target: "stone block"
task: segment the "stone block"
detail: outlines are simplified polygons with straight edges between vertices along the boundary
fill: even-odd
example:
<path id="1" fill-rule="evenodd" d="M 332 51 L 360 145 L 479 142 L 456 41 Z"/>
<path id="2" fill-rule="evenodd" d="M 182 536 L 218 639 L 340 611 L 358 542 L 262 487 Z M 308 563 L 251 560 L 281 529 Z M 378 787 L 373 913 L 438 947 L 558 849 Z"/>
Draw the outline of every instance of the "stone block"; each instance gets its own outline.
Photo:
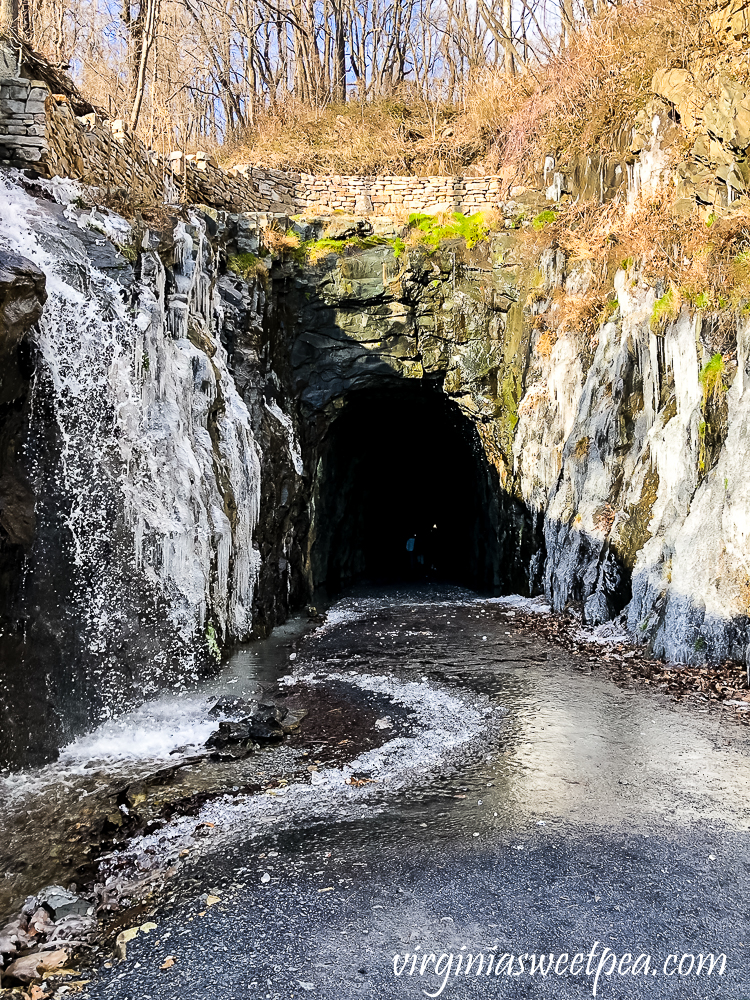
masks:
<path id="1" fill-rule="evenodd" d="M 7 98 L 0 98 L 0 114 L 5 115 L 21 115 L 25 113 L 26 107 L 25 101 Z"/>
<path id="2" fill-rule="evenodd" d="M 39 162 L 42 158 L 44 152 L 41 148 L 25 147 L 19 147 L 15 152 L 17 157 L 28 162 Z"/>
<path id="3" fill-rule="evenodd" d="M 9 135 L 5 137 L 5 145 L 12 145 L 17 147 L 38 148 L 46 148 L 46 141 L 40 137 L 24 135 Z"/>
<path id="4" fill-rule="evenodd" d="M 29 92 L 27 88 L 17 83 L 12 84 L 0 84 L 0 98 L 11 100 L 26 101 Z"/>

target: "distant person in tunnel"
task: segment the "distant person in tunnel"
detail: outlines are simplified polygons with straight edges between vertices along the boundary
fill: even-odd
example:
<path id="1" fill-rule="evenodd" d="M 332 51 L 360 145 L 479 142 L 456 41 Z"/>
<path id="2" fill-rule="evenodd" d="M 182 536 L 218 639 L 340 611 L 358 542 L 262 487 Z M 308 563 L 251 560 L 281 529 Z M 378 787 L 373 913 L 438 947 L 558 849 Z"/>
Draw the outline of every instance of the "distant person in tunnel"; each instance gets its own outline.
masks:
<path id="1" fill-rule="evenodd" d="M 425 576 L 425 555 L 423 535 L 414 535 L 415 543 L 414 550 L 416 569 L 416 576 L 421 579 Z"/>
<path id="2" fill-rule="evenodd" d="M 406 549 L 408 561 L 409 574 L 414 575 L 416 554 L 415 552 L 416 544 L 416 535 L 412 534 L 407 540 L 406 545 Z"/>

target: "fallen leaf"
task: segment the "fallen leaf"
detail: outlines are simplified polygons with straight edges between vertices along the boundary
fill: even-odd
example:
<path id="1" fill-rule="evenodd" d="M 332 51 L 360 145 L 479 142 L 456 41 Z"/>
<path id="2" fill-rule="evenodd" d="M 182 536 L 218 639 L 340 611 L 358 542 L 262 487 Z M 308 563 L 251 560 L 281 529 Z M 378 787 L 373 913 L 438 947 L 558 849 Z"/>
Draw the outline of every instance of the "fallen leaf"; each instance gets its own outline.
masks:
<path id="1" fill-rule="evenodd" d="M 170 968 L 175 965 L 176 961 L 176 956 L 167 956 L 164 961 L 160 967 L 160 970 L 165 970 Z"/>
<path id="2" fill-rule="evenodd" d="M 220 897 L 212 895 L 208 895 L 206 901 L 206 905 L 209 907 L 215 904 L 221 902 Z"/>
<path id="3" fill-rule="evenodd" d="M 68 959 L 68 953 L 62 949 L 58 949 L 51 952 L 43 953 L 40 957 L 39 970 L 44 973 L 60 969 L 64 966 Z"/>
<path id="4" fill-rule="evenodd" d="M 133 940 L 139 932 L 139 927 L 132 927 L 120 932 L 116 938 L 115 953 L 120 960 L 124 961 L 127 956 L 127 943 Z"/>

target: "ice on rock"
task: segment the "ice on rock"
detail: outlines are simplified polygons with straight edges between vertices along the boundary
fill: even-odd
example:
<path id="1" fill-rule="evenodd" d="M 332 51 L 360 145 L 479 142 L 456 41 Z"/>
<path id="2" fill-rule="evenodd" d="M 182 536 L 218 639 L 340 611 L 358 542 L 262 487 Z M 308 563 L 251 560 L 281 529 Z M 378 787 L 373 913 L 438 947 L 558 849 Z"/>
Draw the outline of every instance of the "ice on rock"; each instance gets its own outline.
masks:
<path id="1" fill-rule="evenodd" d="M 181 673 L 190 672 L 193 641 L 210 616 L 217 633 L 241 640 L 250 634 L 253 592 L 259 568 L 259 555 L 252 542 L 260 501 L 260 460 L 247 409 L 236 389 L 216 327 L 219 309 L 212 290 L 211 253 L 199 218 L 177 224 L 175 235 L 174 290 L 168 295 L 164 267 L 155 250 L 143 252 L 140 281 L 132 289 L 132 303 L 124 304 L 122 287 L 92 264 L 83 242 L 56 227 L 55 216 L 7 176 L 0 180 L 0 245 L 32 260 L 46 273 L 48 297 L 37 335 L 38 362 L 33 384 L 29 455 L 40 490 L 51 477 L 62 501 L 75 570 L 75 600 L 85 624 L 85 642 L 92 652 L 104 649 L 116 621 L 126 580 L 151 591 L 169 626 L 183 641 Z M 43 455 L 42 408 L 52 411 L 61 443 L 59 468 L 50 468 Z M 125 220 L 103 222 L 96 225 L 122 242 Z M 88 229 L 95 213 L 78 220 Z M 59 201 L 69 192 L 54 188 Z"/>

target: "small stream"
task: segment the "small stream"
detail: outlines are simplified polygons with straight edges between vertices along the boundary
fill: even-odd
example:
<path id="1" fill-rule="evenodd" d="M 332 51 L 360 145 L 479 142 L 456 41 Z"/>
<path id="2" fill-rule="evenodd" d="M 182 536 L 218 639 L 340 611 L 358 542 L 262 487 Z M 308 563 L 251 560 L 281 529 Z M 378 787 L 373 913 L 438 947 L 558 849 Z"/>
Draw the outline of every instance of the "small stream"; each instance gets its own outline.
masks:
<path id="1" fill-rule="evenodd" d="M 71 869 L 84 864 L 87 844 L 75 840 L 76 825 L 108 810 L 124 788 L 151 781 L 166 768 L 173 799 L 202 795 L 196 807 L 140 831 L 105 858 L 98 877 L 107 884 L 123 866 L 150 874 L 162 900 L 152 911 L 154 920 L 177 928 L 211 892 L 252 921 L 254 883 L 262 872 L 271 888 L 307 884 L 310 892 L 356 890 L 358 865 L 375 877 L 381 855 L 408 869 L 408 859 L 438 851 L 455 860 L 469 850 L 525 850 L 531 843 L 557 847 L 585 833 L 605 845 L 636 836 L 656 845 L 698 830 L 742 836 L 750 829 L 750 761 L 746 733 L 721 712 L 676 706 L 662 696 L 619 688 L 588 659 L 570 653 L 518 623 L 519 612 L 545 614 L 540 601 L 486 599 L 456 588 L 426 587 L 355 592 L 335 603 L 321 627 L 296 618 L 266 640 L 237 649 L 219 676 L 187 693 L 158 698 L 65 747 L 58 761 L 39 770 L 3 776 L 0 790 L 4 817 L 2 907 L 9 912 L 26 894 L 54 881 L 69 885 Z M 290 740 L 235 762 L 211 760 L 202 747 L 217 722 L 207 714 L 219 695 L 266 696 L 287 686 L 334 694 L 342 700 L 318 708 L 317 729 L 305 748 Z M 367 702 L 364 728 L 380 734 L 380 743 L 361 746 L 345 731 L 328 738 L 326 717 L 359 698 Z M 124 985 L 134 971 L 130 961 L 106 996 L 130 996 Z M 344 756 L 326 758 L 326 743 L 353 744 Z M 191 973 L 179 989 L 192 989 Z"/>
<path id="2" fill-rule="evenodd" d="M 121 791 L 164 770 L 186 765 L 179 775 L 183 795 L 210 790 L 214 792 L 244 784 L 257 774 L 257 759 L 234 763 L 231 769 L 207 756 L 203 745 L 225 715 L 213 716 L 208 713 L 221 696 L 261 700 L 291 668 L 290 651 L 310 627 L 305 618 L 294 618 L 276 629 L 268 639 L 241 646 L 232 654 L 220 674 L 203 683 L 162 696 L 105 723 L 63 748 L 57 760 L 41 768 L 0 774 L 0 814 L 3 818 L 0 846 L 0 917 L 18 907 L 25 897 L 49 883 L 70 883 L 72 870 L 84 862 L 90 845 L 76 842 L 76 832 L 83 825 L 118 808 L 116 800 Z"/>

